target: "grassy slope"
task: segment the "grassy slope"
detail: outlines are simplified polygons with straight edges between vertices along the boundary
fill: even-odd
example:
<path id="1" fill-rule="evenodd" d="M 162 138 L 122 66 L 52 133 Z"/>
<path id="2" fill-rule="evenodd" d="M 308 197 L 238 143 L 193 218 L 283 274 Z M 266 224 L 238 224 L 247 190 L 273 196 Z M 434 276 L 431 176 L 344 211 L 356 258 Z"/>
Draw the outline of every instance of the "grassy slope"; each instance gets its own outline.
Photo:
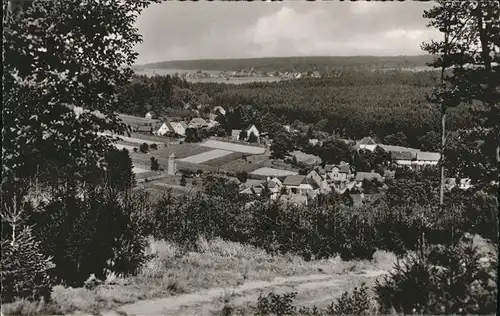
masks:
<path id="1" fill-rule="evenodd" d="M 260 58 L 238 59 L 217 59 L 167 61 L 135 66 L 138 68 L 145 69 L 174 69 L 197 70 L 230 70 L 249 69 L 253 67 L 255 70 L 270 71 L 289 71 L 296 70 L 300 71 L 316 69 L 351 67 L 387 68 L 404 67 L 422 67 L 432 60 L 432 56 L 426 55 L 418 56 L 348 56 L 344 57 L 334 56 L 285 57 L 272 57 Z"/>
<path id="2" fill-rule="evenodd" d="M 256 280 L 271 281 L 277 277 L 305 276 L 322 274 L 331 284 L 325 288 L 323 283 L 313 287 L 310 282 L 303 286 L 291 277 L 289 282 L 273 283 L 269 286 L 264 285 L 251 288 L 250 291 L 231 291 L 227 293 L 232 304 L 245 308 L 252 304 L 260 291 L 281 290 L 285 289 L 293 290 L 294 286 L 300 290 L 299 302 L 307 303 L 313 298 L 327 296 L 328 301 L 356 285 L 362 280 L 369 282 L 369 278 L 358 278 L 352 273 L 367 269 L 376 270 L 389 270 L 394 260 L 393 255 L 381 252 L 377 253 L 375 261 L 342 262 L 339 258 L 307 262 L 296 256 L 270 256 L 262 250 L 249 246 L 216 239 L 210 242 L 200 239 L 197 252 L 184 252 L 176 245 L 160 241 L 150 240 L 150 252 L 158 255 L 147 263 L 137 276 L 121 278 L 110 274 L 105 283 L 93 290 L 81 288 L 67 288 L 59 285 L 54 287 L 52 297 L 53 302 L 49 304 L 30 303 L 24 300 L 2 307 L 4 314 L 31 314 L 35 315 L 60 313 L 67 314 L 79 311 L 86 313 L 114 309 L 137 301 L 190 293 L 206 293 L 197 291 L 215 288 L 237 287 Z M 213 301 L 200 298 L 200 304 L 204 299 L 203 310 L 220 309 L 224 302 L 223 297 L 218 296 Z M 190 308 L 201 308 L 196 302 L 192 302 Z M 312 281 L 305 277 L 303 282 Z M 351 271 L 352 277 L 346 276 Z M 122 307 L 126 311 L 126 306 Z"/>

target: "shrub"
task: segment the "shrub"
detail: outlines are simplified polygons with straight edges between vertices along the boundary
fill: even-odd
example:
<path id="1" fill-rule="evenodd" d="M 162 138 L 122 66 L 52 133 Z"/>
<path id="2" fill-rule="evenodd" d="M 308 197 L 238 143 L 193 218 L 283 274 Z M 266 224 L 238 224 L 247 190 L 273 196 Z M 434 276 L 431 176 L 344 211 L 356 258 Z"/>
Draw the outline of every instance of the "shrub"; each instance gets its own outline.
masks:
<path id="1" fill-rule="evenodd" d="M 150 162 L 151 164 L 150 169 L 153 171 L 157 171 L 159 170 L 159 166 L 158 159 L 154 157 L 150 157 Z"/>
<path id="2" fill-rule="evenodd" d="M 133 150 L 136 154 L 138 152 L 138 148 L 134 147 Z"/>
<path id="3" fill-rule="evenodd" d="M 198 184 L 198 181 L 195 179 L 192 180 L 192 185 L 195 186 Z"/>
<path id="4" fill-rule="evenodd" d="M 2 239 L 1 260 L 1 282 L 2 286 L 1 293 L 2 303 L 10 302 L 17 298 L 26 298 L 32 300 L 36 300 L 40 298 L 48 298 L 50 294 L 51 283 L 48 271 L 54 267 L 49 256 L 47 257 L 41 253 L 40 244 L 34 237 L 30 228 L 24 228 L 13 240 Z"/>
<path id="5" fill-rule="evenodd" d="M 187 184 L 186 176 L 183 174 L 180 181 L 180 185 L 182 186 L 186 186 Z"/>
<path id="6" fill-rule="evenodd" d="M 157 149 L 157 145 L 158 144 L 154 143 L 150 145 L 150 147 L 149 145 L 150 149 L 155 150 Z"/>
<path id="7" fill-rule="evenodd" d="M 242 183 L 245 183 L 247 181 L 248 177 L 248 173 L 245 171 L 241 171 L 243 172 L 238 172 L 236 175 L 237 179 Z"/>
<path id="8" fill-rule="evenodd" d="M 30 221 L 36 224 L 34 233 L 41 242 L 44 253 L 52 256 L 57 268 L 51 271 L 53 276 L 71 286 L 81 286 L 86 279 L 93 273 L 98 279 L 104 279 L 106 272 L 111 271 L 125 275 L 134 274 L 147 258 L 144 254 L 144 250 L 147 246 L 144 223 L 135 218 L 137 204 L 131 203 L 132 195 L 127 192 L 117 193 L 100 186 L 90 187 L 82 188 L 82 196 L 76 196 L 66 189 L 61 188 L 42 212 L 33 213 Z"/>
<path id="9" fill-rule="evenodd" d="M 147 153 L 149 150 L 149 145 L 146 143 L 144 143 L 140 145 L 140 148 L 139 148 L 142 153 Z"/>
<path id="10" fill-rule="evenodd" d="M 496 282 L 496 257 L 492 256 L 486 260 L 481 258 L 476 248 L 466 236 L 458 245 L 451 247 L 439 246 L 433 246 L 424 252 L 417 255 L 410 256 L 402 263 L 397 263 L 393 271 L 381 281 L 377 280 L 375 288 L 376 297 L 382 312 L 386 312 L 393 308 L 397 313 L 451 314 L 494 314 L 496 310 L 496 295 L 497 291 Z M 481 265 L 481 261 L 491 261 Z"/>
<path id="11" fill-rule="evenodd" d="M 361 286 L 358 290 L 357 286 L 352 293 L 344 292 L 342 296 L 336 302 L 331 304 L 327 309 L 327 315 L 365 315 L 369 314 L 370 309 L 370 299 L 367 293 L 368 288 L 366 286 L 363 282 Z"/>
<path id="12" fill-rule="evenodd" d="M 292 304 L 295 299 L 297 294 L 296 292 L 281 294 L 276 294 L 272 292 L 265 296 L 260 295 L 258 299 L 255 314 L 258 315 L 274 315 L 279 316 L 290 315 L 294 315 L 296 312 L 296 307 L 292 305 Z"/>

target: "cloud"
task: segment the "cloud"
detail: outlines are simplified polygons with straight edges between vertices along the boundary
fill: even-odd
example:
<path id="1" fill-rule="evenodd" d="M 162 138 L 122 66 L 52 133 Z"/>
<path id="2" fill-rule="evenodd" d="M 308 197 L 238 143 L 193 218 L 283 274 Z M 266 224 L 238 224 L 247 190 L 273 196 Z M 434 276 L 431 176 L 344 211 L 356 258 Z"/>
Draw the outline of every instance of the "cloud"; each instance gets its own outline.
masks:
<path id="1" fill-rule="evenodd" d="M 144 38 L 144 42 L 136 47 L 139 53 L 139 63 L 178 59 L 227 58 L 261 57 L 268 56 L 329 55 L 384 55 L 421 54 L 420 43 L 436 37 L 436 32 L 425 27 L 426 22 L 422 17 L 423 10 L 430 7 L 430 3 L 410 2 L 401 3 L 397 2 L 274 2 L 270 3 L 256 2 L 173 2 L 169 2 L 150 6 L 138 19 L 137 26 Z"/>

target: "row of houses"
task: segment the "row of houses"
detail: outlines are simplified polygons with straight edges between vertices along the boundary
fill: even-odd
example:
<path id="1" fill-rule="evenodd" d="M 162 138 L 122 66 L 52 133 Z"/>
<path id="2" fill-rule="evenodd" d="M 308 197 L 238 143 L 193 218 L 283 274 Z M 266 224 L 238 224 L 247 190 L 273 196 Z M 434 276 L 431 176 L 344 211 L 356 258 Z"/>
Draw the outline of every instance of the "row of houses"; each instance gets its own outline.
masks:
<path id="1" fill-rule="evenodd" d="M 364 180 L 377 180 L 382 183 L 384 179 L 381 175 L 375 172 L 360 172 L 354 173 L 350 165 L 346 163 L 338 165 L 327 165 L 324 167 L 318 167 L 310 172 L 306 175 L 290 175 L 282 178 L 281 180 L 277 177 L 263 181 L 249 179 L 242 187 L 240 193 L 258 196 L 261 196 L 263 191 L 267 189 L 271 199 L 275 199 L 279 198 L 286 199 L 291 199 L 296 202 L 301 200 L 301 203 L 306 204 L 320 194 L 327 194 L 333 191 L 341 194 L 348 193 L 363 196 L 361 188 Z"/>
<path id="2" fill-rule="evenodd" d="M 358 149 L 363 149 L 368 150 L 373 152 L 377 147 L 382 148 L 385 152 L 390 153 L 391 159 L 397 164 L 403 166 L 407 166 L 411 168 L 416 168 L 424 166 L 434 165 L 438 164 L 441 157 L 440 153 L 434 152 L 428 152 L 422 151 L 418 149 L 407 147 L 389 145 L 381 144 L 376 143 L 371 137 L 365 137 L 356 144 Z"/>

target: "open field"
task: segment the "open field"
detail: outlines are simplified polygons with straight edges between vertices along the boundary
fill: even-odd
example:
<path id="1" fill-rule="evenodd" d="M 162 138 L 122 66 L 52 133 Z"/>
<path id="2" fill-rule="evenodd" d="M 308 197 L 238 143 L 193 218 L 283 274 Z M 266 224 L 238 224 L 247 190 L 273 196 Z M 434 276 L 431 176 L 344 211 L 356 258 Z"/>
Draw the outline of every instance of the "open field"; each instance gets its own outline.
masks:
<path id="1" fill-rule="evenodd" d="M 179 245 L 150 239 L 149 253 L 157 255 L 143 267 L 137 276 L 123 278 L 109 274 L 104 284 L 93 290 L 66 287 L 59 285 L 53 288 L 51 312 L 39 311 L 38 315 L 45 314 L 86 315 L 100 313 L 104 315 L 210 315 L 215 311 L 219 315 L 226 300 L 236 308 L 251 314 L 251 308 L 260 293 L 290 291 L 298 291 L 297 304 L 309 304 L 313 299 L 324 301 L 315 303 L 321 306 L 339 297 L 343 291 L 350 290 L 364 281 L 371 285 L 376 278 L 390 269 L 395 259 L 394 255 L 384 252 L 376 252 L 374 261 L 362 261 L 344 262 L 339 258 L 311 261 L 307 262 L 297 256 L 271 256 L 264 251 L 250 246 L 216 239 L 209 241 L 198 239 L 198 251 L 184 253 Z M 27 314 L 26 310 L 21 310 L 18 306 L 18 314 Z M 36 309 L 38 303 L 32 303 L 31 308 Z M 6 307 L 11 311 L 17 306 Z"/>
<path id="2" fill-rule="evenodd" d="M 154 153 L 156 155 L 162 158 L 167 158 L 173 153 L 176 159 L 189 157 L 210 151 L 212 149 L 205 147 L 201 146 L 196 143 L 184 143 L 182 144 L 172 144 L 167 147 L 163 146 L 158 148 Z"/>
<path id="3" fill-rule="evenodd" d="M 163 147 L 164 143 L 163 142 L 153 141 L 142 139 L 135 137 L 129 137 L 121 135 L 112 135 L 108 133 L 103 133 L 99 132 L 96 134 L 103 136 L 113 136 L 118 137 L 124 141 L 130 143 L 135 143 L 141 145 L 139 144 L 145 143 L 149 145 L 153 144 L 162 145 Z"/>
<path id="4" fill-rule="evenodd" d="M 200 146 L 211 147 L 209 148 L 220 149 L 229 151 L 238 152 L 252 154 L 261 154 L 265 153 L 266 149 L 265 148 L 253 146 L 237 144 L 226 142 L 215 140 L 208 140 L 200 144 Z"/>
<path id="5" fill-rule="evenodd" d="M 223 157 L 232 153 L 231 151 L 216 149 L 213 150 L 195 155 L 180 159 L 182 161 L 188 162 L 191 163 L 203 163 L 207 161 Z"/>
<path id="6" fill-rule="evenodd" d="M 150 171 L 152 171 L 141 167 L 135 166 L 134 166 L 132 171 L 136 174 L 145 173 Z"/>
<path id="7" fill-rule="evenodd" d="M 270 168 L 269 167 L 265 167 L 253 171 L 252 174 L 256 175 L 265 176 L 274 176 L 278 177 L 281 176 L 296 175 L 299 173 L 298 172 L 286 170 Z"/>
<path id="8" fill-rule="evenodd" d="M 224 166 L 226 164 L 239 159 L 245 154 L 238 152 L 231 152 L 230 154 L 213 159 L 204 162 L 205 165 L 213 166 L 218 167 Z"/>

